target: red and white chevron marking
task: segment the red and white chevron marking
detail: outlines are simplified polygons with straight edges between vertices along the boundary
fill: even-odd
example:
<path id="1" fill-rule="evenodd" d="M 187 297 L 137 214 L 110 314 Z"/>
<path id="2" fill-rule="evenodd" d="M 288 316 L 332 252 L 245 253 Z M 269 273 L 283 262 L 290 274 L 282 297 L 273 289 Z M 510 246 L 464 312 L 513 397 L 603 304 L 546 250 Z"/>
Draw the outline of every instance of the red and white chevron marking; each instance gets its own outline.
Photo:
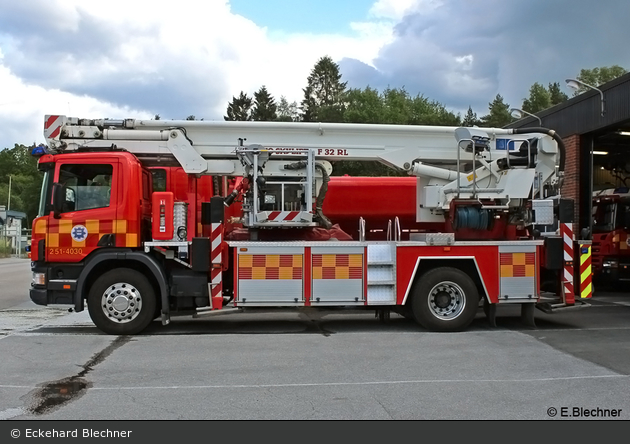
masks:
<path id="1" fill-rule="evenodd" d="M 301 211 L 273 211 L 270 212 L 267 220 L 276 222 L 289 221 L 293 221 L 299 218 Z"/>
<path id="2" fill-rule="evenodd" d="M 62 116 L 52 115 L 48 115 L 45 117 L 44 130 L 44 134 L 45 138 L 49 138 L 52 139 L 58 137 L 60 133 L 63 122 Z"/>
<path id="3" fill-rule="evenodd" d="M 211 271 L 211 293 L 212 309 L 221 308 L 219 307 L 215 307 L 215 301 L 220 300 L 218 298 L 222 299 L 222 247 L 223 223 L 211 223 L 211 262 L 212 266 Z"/>
<path id="4" fill-rule="evenodd" d="M 574 282 L 574 266 L 573 262 L 574 258 L 573 240 L 573 234 L 572 223 L 560 223 L 560 233 L 563 239 L 564 251 L 564 277 L 563 282 L 565 303 L 572 304 L 575 302 Z"/>

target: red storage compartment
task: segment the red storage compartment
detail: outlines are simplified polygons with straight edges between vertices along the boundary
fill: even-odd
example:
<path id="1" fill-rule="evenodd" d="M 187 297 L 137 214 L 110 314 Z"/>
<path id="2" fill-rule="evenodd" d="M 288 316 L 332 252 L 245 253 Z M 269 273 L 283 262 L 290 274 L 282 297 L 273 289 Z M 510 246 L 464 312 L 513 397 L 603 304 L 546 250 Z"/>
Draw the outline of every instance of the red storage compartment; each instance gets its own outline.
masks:
<path id="1" fill-rule="evenodd" d="M 174 217 L 173 213 L 174 209 L 174 196 L 172 192 L 154 192 L 152 196 L 152 236 L 153 240 L 172 240 L 174 236 L 174 228 L 173 223 Z"/>

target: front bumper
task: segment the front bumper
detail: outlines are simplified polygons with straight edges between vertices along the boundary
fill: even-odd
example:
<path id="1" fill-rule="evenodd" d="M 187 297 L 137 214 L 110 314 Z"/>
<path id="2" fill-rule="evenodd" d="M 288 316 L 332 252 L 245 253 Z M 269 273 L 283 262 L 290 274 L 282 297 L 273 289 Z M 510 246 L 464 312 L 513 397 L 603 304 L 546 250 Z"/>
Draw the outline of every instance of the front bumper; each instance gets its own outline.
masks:
<path id="1" fill-rule="evenodd" d="M 44 306 L 48 305 L 48 291 L 44 288 L 31 288 L 30 291 L 30 298 L 35 304 Z"/>
<path id="2" fill-rule="evenodd" d="M 59 273 L 59 269 L 34 262 L 31 267 L 33 273 L 41 275 L 39 280 L 33 280 L 29 293 L 30 298 L 35 304 L 44 306 L 51 305 L 77 305 L 76 297 L 77 280 L 65 278 Z M 50 279 L 51 276 L 58 276 L 58 279 Z"/>

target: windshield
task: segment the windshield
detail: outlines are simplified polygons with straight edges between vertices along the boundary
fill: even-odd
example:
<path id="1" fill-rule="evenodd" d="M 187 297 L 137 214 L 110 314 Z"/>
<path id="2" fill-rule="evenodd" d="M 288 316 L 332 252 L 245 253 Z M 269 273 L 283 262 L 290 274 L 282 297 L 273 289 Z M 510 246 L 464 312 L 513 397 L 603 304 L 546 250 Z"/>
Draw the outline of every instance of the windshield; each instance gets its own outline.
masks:
<path id="1" fill-rule="evenodd" d="M 40 193 L 39 207 L 37 216 L 40 217 L 46 215 L 50 210 L 49 205 L 51 201 L 52 186 L 53 178 L 54 173 L 53 164 L 49 164 L 44 168 L 40 167 L 40 170 L 44 170 L 44 176 Z"/>
<path id="2" fill-rule="evenodd" d="M 630 206 L 624 203 L 610 202 L 598 202 L 593 207 L 592 213 L 593 219 L 593 232 L 596 233 L 609 232 L 618 229 L 623 228 L 627 225 L 629 218 Z"/>

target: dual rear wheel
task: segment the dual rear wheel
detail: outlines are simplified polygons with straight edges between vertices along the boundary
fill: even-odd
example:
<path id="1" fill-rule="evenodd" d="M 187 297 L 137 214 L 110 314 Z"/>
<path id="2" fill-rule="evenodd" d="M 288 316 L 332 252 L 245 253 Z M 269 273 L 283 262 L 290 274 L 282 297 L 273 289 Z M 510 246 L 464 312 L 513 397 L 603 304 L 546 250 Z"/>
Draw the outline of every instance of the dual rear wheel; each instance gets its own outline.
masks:
<path id="1" fill-rule="evenodd" d="M 422 275 L 416 284 L 412 295 L 411 306 L 412 313 L 419 324 L 431 331 L 461 331 L 468 327 L 476 315 L 479 304 L 479 294 L 476 286 L 472 279 L 465 273 L 458 269 L 450 267 L 439 267 L 428 271 Z"/>

